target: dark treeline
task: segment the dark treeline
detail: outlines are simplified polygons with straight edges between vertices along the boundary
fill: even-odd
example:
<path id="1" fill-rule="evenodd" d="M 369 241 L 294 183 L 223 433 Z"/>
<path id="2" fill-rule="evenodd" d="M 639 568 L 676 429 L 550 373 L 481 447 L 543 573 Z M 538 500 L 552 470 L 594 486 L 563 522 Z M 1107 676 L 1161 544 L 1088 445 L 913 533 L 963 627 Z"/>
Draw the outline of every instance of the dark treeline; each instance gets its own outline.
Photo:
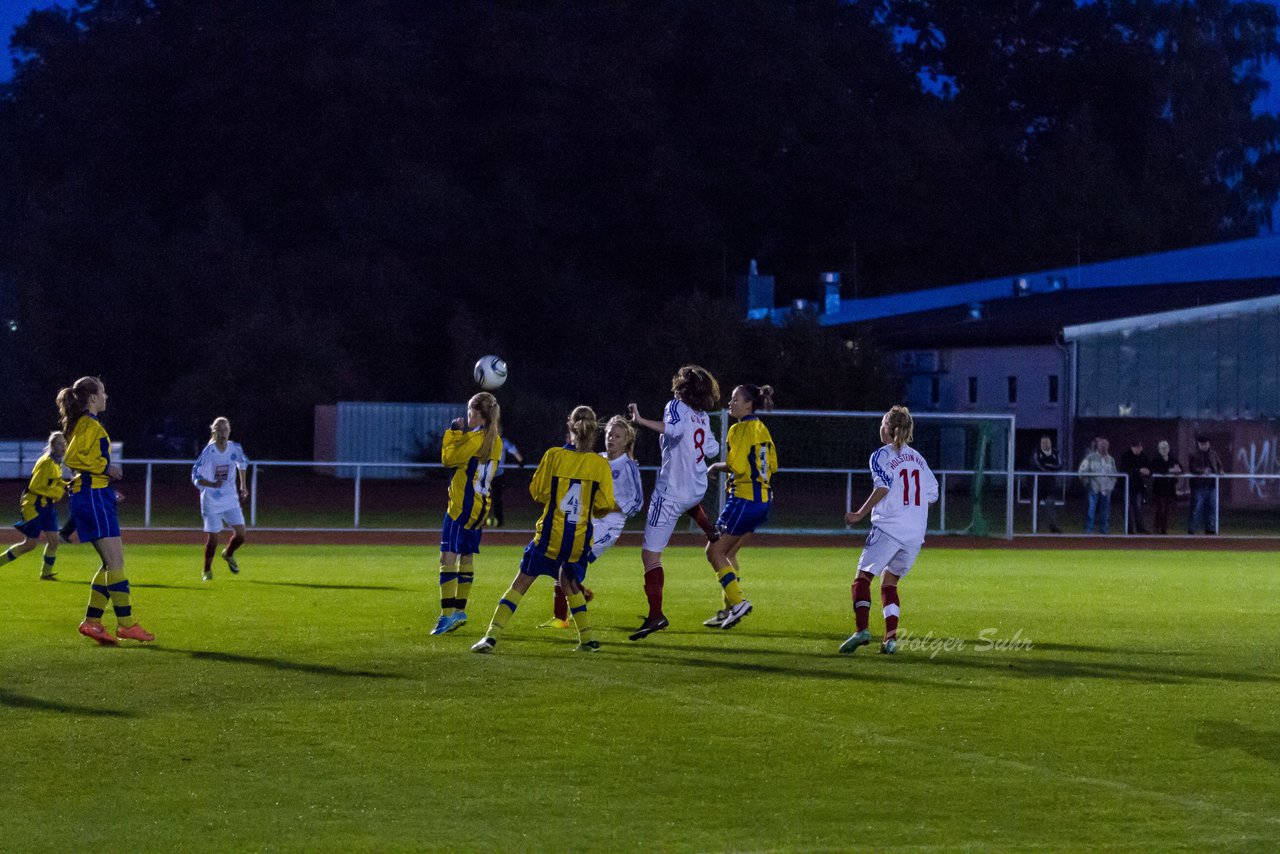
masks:
<path id="1" fill-rule="evenodd" d="M 807 322 L 780 329 L 744 324 L 731 300 L 733 281 L 753 257 L 780 281 L 780 297 L 814 296 L 820 271 L 843 271 L 847 296 L 892 292 L 1041 266 L 1173 248 L 1255 233 L 1277 197 L 1277 119 L 1250 113 L 1261 83 L 1258 62 L 1276 51 L 1276 10 L 1267 4 L 1216 2 L 804 2 L 520 2 L 360 0 L 296 3 L 249 0 L 83 0 L 73 9 L 35 12 L 13 36 L 18 72 L 0 104 L 0 313 L 18 329 L 0 328 L 0 434 L 34 435 L 52 425 L 55 389 L 85 372 L 102 375 L 112 393 L 111 431 L 140 452 L 161 432 L 201 439 L 213 414 L 227 414 L 258 454 L 302 455 L 310 451 L 312 406 L 341 399 L 432 400 L 464 398 L 474 358 L 495 351 L 511 361 L 513 379 L 501 397 L 510 419 L 528 440 L 552 439 L 567 407 L 584 400 L 612 413 L 634 398 L 654 412 L 678 363 L 697 359 L 732 382 L 772 382 L 782 406 L 883 407 L 893 395 L 872 351 Z"/>

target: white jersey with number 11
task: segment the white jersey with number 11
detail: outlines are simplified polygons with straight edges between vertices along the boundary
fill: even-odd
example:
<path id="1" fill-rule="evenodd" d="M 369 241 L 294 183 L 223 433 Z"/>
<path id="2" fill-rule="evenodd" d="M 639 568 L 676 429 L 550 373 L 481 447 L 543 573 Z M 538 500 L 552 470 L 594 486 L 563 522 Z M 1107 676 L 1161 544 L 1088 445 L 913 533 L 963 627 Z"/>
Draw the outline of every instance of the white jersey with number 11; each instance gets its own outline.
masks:
<path id="1" fill-rule="evenodd" d="M 923 543 L 927 529 L 928 505 L 937 501 L 939 496 L 938 483 L 923 456 L 906 444 L 896 451 L 892 444 L 886 444 L 871 455 L 869 464 L 874 486 L 889 489 L 888 494 L 872 509 L 871 524 L 905 546 L 912 547 Z"/>

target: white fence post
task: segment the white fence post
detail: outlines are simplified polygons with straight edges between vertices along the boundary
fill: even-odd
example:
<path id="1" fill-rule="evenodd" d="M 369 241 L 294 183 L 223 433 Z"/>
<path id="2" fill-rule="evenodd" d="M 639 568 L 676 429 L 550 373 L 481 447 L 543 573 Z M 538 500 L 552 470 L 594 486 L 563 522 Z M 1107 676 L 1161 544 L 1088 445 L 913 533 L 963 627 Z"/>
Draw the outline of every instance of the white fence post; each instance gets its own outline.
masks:
<path id="1" fill-rule="evenodd" d="M 250 499 L 251 503 L 250 512 L 250 525 L 256 527 L 257 521 L 258 478 L 259 468 L 258 463 L 252 463 L 252 469 Z"/>
<path id="2" fill-rule="evenodd" d="M 354 485 L 354 510 L 353 527 L 358 529 L 360 525 L 362 470 L 362 466 L 356 464 L 355 468 Z"/>
<path id="3" fill-rule="evenodd" d="M 153 464 L 149 462 L 146 465 L 146 472 L 144 494 L 144 528 L 151 528 L 151 519 L 153 475 Z"/>

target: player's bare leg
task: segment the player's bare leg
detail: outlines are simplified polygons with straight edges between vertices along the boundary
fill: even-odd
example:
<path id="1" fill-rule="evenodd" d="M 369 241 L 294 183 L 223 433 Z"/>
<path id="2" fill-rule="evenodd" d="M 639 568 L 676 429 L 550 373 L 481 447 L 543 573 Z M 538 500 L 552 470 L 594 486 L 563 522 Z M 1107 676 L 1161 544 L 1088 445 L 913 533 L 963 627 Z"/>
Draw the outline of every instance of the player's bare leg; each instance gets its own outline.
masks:
<path id="1" fill-rule="evenodd" d="M 234 557 L 235 551 L 245 543 L 245 525 L 232 525 L 233 535 L 220 556 L 226 561 L 231 572 L 235 574 L 239 572 L 238 564 Z"/>
<path id="2" fill-rule="evenodd" d="M 202 580 L 207 581 L 212 580 L 212 560 L 217 551 L 218 543 L 218 536 L 214 533 L 207 533 L 204 554 Z"/>

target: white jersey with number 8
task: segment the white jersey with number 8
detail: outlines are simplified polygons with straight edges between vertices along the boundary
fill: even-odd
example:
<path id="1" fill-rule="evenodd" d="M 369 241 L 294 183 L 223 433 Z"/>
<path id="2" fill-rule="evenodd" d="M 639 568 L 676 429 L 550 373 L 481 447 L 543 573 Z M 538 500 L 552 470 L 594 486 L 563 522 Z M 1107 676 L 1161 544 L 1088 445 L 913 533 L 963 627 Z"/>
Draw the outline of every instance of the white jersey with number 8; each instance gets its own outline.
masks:
<path id="1" fill-rule="evenodd" d="M 664 431 L 660 436 L 662 461 L 654 492 L 682 506 L 691 506 L 701 501 L 707 489 L 707 459 L 719 456 L 719 446 L 706 413 L 693 409 L 676 398 L 665 407 L 663 419 Z"/>
<path id="2" fill-rule="evenodd" d="M 872 509 L 871 524 L 906 547 L 917 546 L 923 543 L 927 529 L 928 505 L 937 501 L 939 496 L 938 482 L 923 457 L 907 444 L 896 451 L 892 444 L 886 444 L 871 455 L 869 463 L 874 486 L 889 489 L 888 494 Z"/>

